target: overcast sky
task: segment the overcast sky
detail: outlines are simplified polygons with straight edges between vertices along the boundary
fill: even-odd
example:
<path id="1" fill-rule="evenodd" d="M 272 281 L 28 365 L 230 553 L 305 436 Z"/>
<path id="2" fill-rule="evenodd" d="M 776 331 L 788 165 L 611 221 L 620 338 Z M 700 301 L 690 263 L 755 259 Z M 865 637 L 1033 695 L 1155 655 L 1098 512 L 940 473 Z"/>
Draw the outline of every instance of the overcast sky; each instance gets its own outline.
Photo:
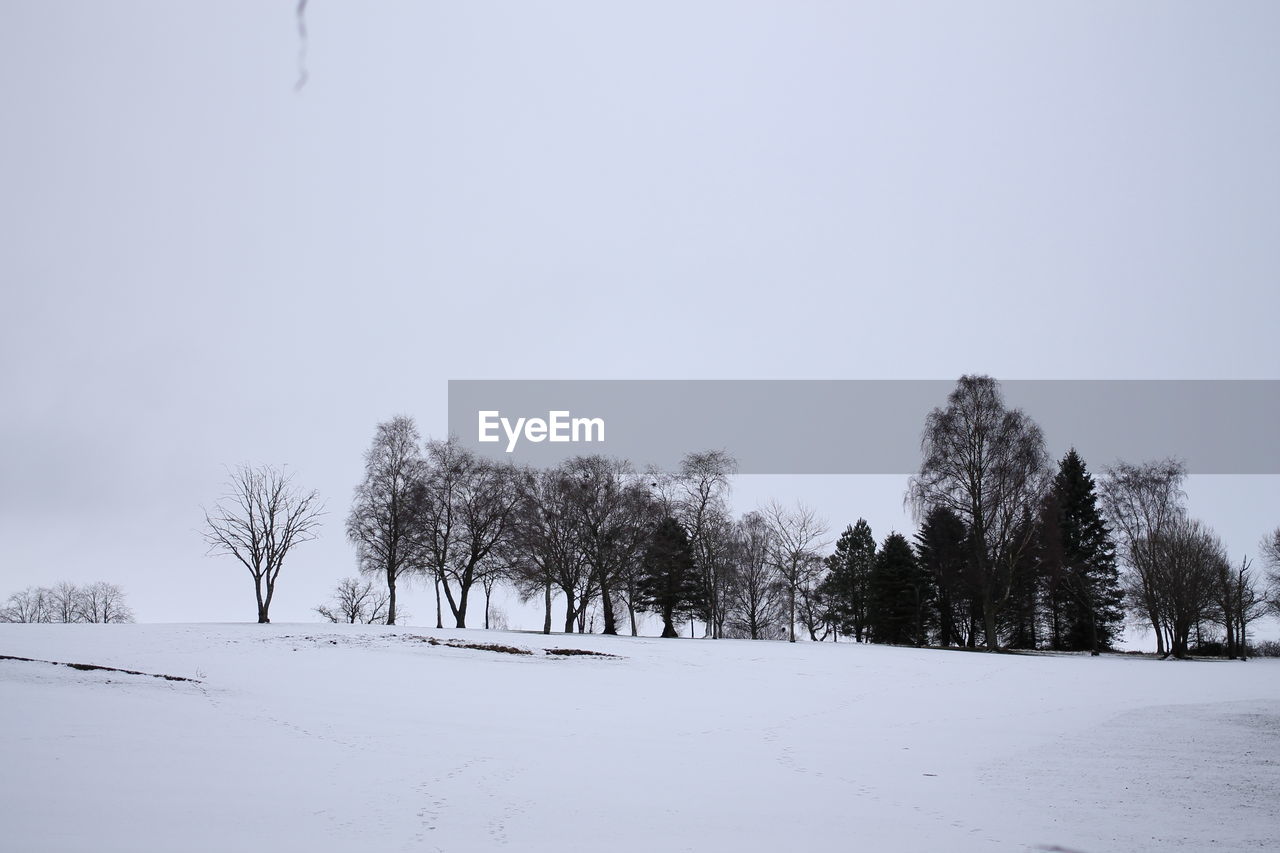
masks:
<path id="1" fill-rule="evenodd" d="M 355 561 L 340 529 L 375 423 L 400 412 L 415 416 L 424 433 L 444 433 L 448 378 L 953 378 L 970 371 L 1006 378 L 1276 378 L 1280 357 L 1280 3 L 1129 3 L 587 2 L 309 2 L 306 86 L 296 93 L 299 44 L 293 2 L 3 2 L 0 14 L 0 597 L 29 584 L 108 579 L 124 585 L 141 621 L 252 620 L 251 580 L 231 560 L 204 557 L 200 506 L 218 498 L 226 463 L 282 462 L 326 498 L 330 514 L 321 540 L 300 546 L 285 566 L 273 620 L 305 619 Z M 809 499 L 839 528 L 863 514 L 879 535 L 910 524 L 902 509 L 903 478 L 746 478 L 735 492 L 741 510 L 768 496 Z M 1280 477 L 1196 477 L 1190 487 L 1192 510 L 1221 532 L 1237 559 L 1280 522 Z M 417 592 L 408 607 L 425 620 L 432 606 Z"/>

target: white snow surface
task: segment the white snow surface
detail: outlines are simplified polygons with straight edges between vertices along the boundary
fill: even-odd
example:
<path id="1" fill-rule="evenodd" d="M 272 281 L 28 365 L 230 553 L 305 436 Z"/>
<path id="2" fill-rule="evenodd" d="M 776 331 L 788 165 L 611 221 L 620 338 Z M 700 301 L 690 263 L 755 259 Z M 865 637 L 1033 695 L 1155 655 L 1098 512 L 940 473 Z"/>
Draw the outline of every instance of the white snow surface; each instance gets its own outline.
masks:
<path id="1" fill-rule="evenodd" d="M 0 654 L 111 666 L 201 679 L 198 684 L 0 659 L 0 849 L 19 851 L 486 851 L 991 851 L 1153 851 L 1276 850 L 1280 833 L 1280 661 L 1178 662 L 1119 656 L 985 654 L 858 645 L 612 637 L 470 630 L 274 624 L 270 625 L 0 625 Z M 428 644 L 423 637 L 520 646 L 538 654 L 522 656 Z M 619 658 L 550 658 L 544 648 L 598 649 Z"/>

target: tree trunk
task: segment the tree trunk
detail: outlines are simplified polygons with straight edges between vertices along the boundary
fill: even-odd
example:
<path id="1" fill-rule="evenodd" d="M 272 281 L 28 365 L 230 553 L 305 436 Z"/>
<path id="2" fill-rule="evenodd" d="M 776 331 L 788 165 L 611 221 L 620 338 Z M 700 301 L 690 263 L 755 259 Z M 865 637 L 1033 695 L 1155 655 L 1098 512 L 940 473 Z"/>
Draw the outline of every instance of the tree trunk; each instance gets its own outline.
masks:
<path id="1" fill-rule="evenodd" d="M 467 605 L 469 594 L 469 585 L 466 585 L 461 588 L 455 613 L 456 619 L 456 627 L 460 629 L 466 628 L 466 619 Z"/>
<path id="2" fill-rule="evenodd" d="M 673 617 L 673 608 L 668 607 L 664 607 L 662 611 L 663 624 L 664 624 L 662 635 L 663 638 L 676 638 L 679 636 L 677 631 L 674 626 Z"/>
<path id="3" fill-rule="evenodd" d="M 393 571 L 389 571 L 387 575 L 389 598 L 386 625 L 396 625 L 396 579 Z"/>
<path id="4" fill-rule="evenodd" d="M 612 599 L 608 588 L 602 584 L 601 588 L 602 602 L 604 621 L 603 633 L 607 635 L 618 635 L 616 621 Z"/>
<path id="5" fill-rule="evenodd" d="M 257 607 L 257 620 L 259 624 L 265 624 L 269 622 L 267 611 L 267 607 L 265 606 L 262 591 L 262 580 L 261 576 L 255 576 L 255 592 Z"/>
<path id="6" fill-rule="evenodd" d="M 794 585 L 790 587 L 789 600 L 789 642 L 796 643 L 795 620 L 796 590 Z"/>
<path id="7" fill-rule="evenodd" d="M 442 614 L 442 607 L 440 591 L 440 581 L 438 573 L 434 581 L 435 597 L 436 603 L 437 629 L 443 629 Z"/>
<path id="8" fill-rule="evenodd" d="M 543 633 L 548 636 L 551 633 L 552 623 L 552 589 L 551 584 L 545 584 L 545 611 L 543 629 Z"/>
<path id="9" fill-rule="evenodd" d="M 983 612 L 985 640 L 985 644 L 988 651 L 995 651 L 998 647 L 995 606 L 988 591 L 983 598 Z"/>
<path id="10" fill-rule="evenodd" d="M 576 613 L 574 607 L 575 598 L 571 589 L 565 589 L 566 603 L 566 607 L 565 626 L 564 633 L 569 634 L 574 633 L 574 624 Z"/>

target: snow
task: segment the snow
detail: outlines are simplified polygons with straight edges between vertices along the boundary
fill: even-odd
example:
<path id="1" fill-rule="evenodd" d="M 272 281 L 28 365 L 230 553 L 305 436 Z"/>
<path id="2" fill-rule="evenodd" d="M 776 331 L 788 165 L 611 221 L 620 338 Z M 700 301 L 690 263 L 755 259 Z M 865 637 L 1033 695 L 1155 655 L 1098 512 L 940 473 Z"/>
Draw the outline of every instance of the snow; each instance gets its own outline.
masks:
<path id="1" fill-rule="evenodd" d="M 691 640 L 324 625 L 0 625 L 0 654 L 104 665 L 201 679 L 198 684 L 0 659 L 0 794 L 4 847 L 15 850 L 337 850 L 774 851 L 816 849 L 883 851 L 1188 851 L 1273 849 L 1280 827 L 1280 661 L 1175 662 L 1123 656 L 1001 655 L 834 644 Z M 540 652 L 522 656 L 428 644 L 422 637 L 515 645 Z M 608 652 L 617 658 L 549 657 L 541 649 L 566 647 Z"/>

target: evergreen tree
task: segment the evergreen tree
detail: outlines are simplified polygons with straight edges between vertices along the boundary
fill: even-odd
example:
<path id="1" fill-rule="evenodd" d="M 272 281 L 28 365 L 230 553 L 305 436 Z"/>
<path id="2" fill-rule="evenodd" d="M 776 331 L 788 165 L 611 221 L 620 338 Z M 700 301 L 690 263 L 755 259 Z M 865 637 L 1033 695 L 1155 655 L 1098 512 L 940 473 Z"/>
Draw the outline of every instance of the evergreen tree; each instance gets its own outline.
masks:
<path id="1" fill-rule="evenodd" d="M 868 586 L 876 558 L 876 547 L 870 526 L 863 518 L 854 525 L 847 527 L 837 541 L 834 553 L 825 559 L 829 572 L 821 591 L 839 632 L 862 642 L 866 633 L 868 604 Z"/>
<path id="2" fill-rule="evenodd" d="M 1001 628 L 1005 636 L 1005 645 L 1010 648 L 1021 649 L 1036 649 L 1039 645 L 1042 578 L 1042 564 L 1037 549 L 1030 549 L 1009 557 L 1007 561 L 1011 567 L 1011 578 L 1008 602 L 1002 610 Z M 1034 539 L 1040 535 L 1039 518 L 1028 515 L 1021 520 L 1017 535 L 1024 539 Z"/>
<path id="3" fill-rule="evenodd" d="M 870 577 L 868 619 L 871 639 L 878 643 L 922 645 L 927 641 L 928 617 L 932 595 L 932 586 L 929 576 L 920 566 L 906 538 L 899 533 L 890 533 L 878 554 Z"/>
<path id="4" fill-rule="evenodd" d="M 951 510 L 944 506 L 935 506 L 928 513 L 920 530 L 915 537 L 917 557 L 920 566 L 931 578 L 936 594 L 934 600 L 934 615 L 939 645 L 946 646 L 963 643 L 973 636 L 974 613 L 973 584 L 968 572 L 968 556 L 967 533 L 963 521 Z"/>
<path id="5" fill-rule="evenodd" d="M 1119 632 L 1123 620 L 1122 595 L 1114 547 L 1098 507 L 1094 481 L 1080 456 L 1073 449 L 1061 460 L 1047 507 L 1048 522 L 1042 535 L 1042 558 L 1058 571 L 1054 594 L 1058 596 L 1061 647 L 1070 650 L 1090 650 L 1096 655 L 1101 649 L 1109 648 Z"/>
<path id="6" fill-rule="evenodd" d="M 663 637 L 679 637 L 674 620 L 695 611 L 699 604 L 699 583 L 694 568 L 694 562 L 689 538 L 682 525 L 669 515 L 656 526 L 642 560 L 637 588 L 640 607 L 660 614 L 663 621 Z"/>

